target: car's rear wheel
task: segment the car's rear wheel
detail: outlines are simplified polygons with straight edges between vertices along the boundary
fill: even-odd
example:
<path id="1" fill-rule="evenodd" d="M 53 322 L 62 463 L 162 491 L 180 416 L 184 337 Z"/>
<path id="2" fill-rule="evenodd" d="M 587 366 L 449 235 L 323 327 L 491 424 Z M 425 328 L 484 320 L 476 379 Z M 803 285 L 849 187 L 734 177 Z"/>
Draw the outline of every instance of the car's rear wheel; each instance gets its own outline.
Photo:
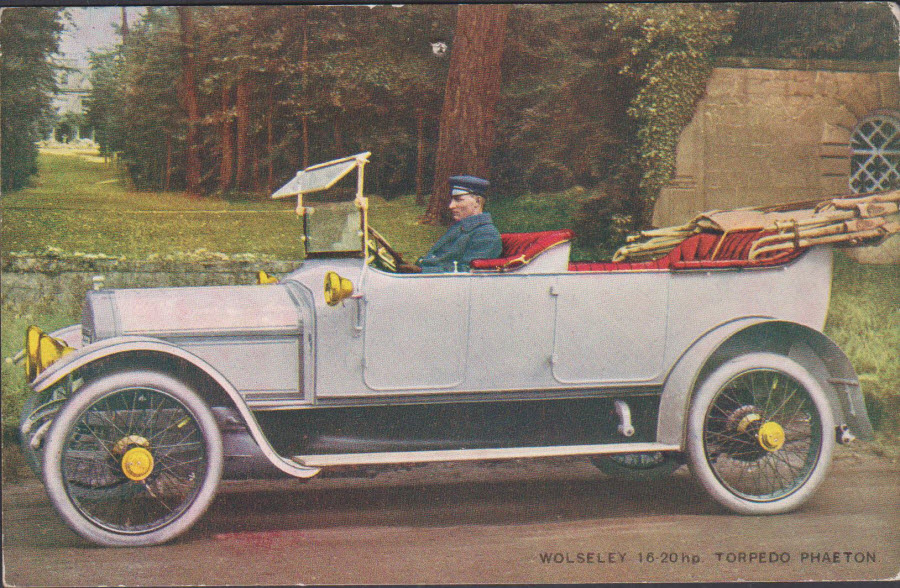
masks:
<path id="1" fill-rule="evenodd" d="M 741 514 L 774 514 L 794 510 L 810 497 L 824 477 L 834 446 L 834 424 L 828 401 L 818 382 L 803 367 L 786 357 L 770 353 L 750 353 L 730 360 L 715 370 L 701 386 L 693 402 L 689 418 L 687 446 L 692 470 L 709 493 L 722 505 Z"/>
<path id="2" fill-rule="evenodd" d="M 163 543 L 186 531 L 203 514 L 213 498 L 222 472 L 223 454 L 221 436 L 210 409 L 187 385 L 168 375 L 150 371 L 132 371 L 112 374 L 89 383 L 72 396 L 56 416 L 49 432 L 44 455 L 44 481 L 53 505 L 67 524 L 81 536 L 95 543 L 110 546 L 139 546 Z"/>
<path id="3" fill-rule="evenodd" d="M 664 478 L 669 476 L 677 470 L 682 464 L 673 453 L 666 452 L 649 452 L 645 453 L 629 453 L 595 457 L 591 458 L 592 463 L 602 472 L 608 476 L 624 480 L 639 481 L 650 481 Z"/>

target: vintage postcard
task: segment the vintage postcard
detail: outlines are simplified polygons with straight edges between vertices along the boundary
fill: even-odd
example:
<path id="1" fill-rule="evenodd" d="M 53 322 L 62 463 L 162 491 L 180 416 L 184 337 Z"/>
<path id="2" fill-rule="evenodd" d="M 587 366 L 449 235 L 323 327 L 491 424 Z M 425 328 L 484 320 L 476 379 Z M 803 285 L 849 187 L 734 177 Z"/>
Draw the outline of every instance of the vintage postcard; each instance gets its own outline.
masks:
<path id="1" fill-rule="evenodd" d="M 2 155 L 3 572 L 5 585 L 560 584 L 573 583 L 897 580 L 900 571 L 900 370 L 900 11 L 894 3 L 384 4 L 13 6 L 0 10 Z"/>

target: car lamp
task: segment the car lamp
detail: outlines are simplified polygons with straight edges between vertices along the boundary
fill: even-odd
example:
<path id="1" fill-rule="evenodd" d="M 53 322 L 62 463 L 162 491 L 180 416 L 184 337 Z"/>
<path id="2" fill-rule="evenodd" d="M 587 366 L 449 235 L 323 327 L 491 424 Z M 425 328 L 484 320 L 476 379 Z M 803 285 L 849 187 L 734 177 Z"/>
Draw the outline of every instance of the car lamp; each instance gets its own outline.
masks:
<path id="1" fill-rule="evenodd" d="M 25 372 L 27 381 L 32 381 L 38 375 L 59 359 L 76 350 L 61 341 L 46 334 L 39 328 L 33 325 L 26 330 L 25 345 Z"/>
<path id="2" fill-rule="evenodd" d="M 326 303 L 330 306 L 334 306 L 351 295 L 353 291 L 353 285 L 350 280 L 342 277 L 333 271 L 329 271 L 325 274 L 324 283 L 324 294 Z"/>

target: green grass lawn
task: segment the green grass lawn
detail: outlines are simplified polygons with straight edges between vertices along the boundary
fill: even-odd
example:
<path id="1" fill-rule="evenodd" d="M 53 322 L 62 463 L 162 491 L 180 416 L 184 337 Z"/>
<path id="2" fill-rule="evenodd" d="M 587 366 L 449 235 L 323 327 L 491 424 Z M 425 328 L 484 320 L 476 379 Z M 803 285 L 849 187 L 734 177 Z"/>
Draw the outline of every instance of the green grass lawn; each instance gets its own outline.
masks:
<path id="1" fill-rule="evenodd" d="M 257 256 L 263 258 L 293 260 L 302 259 L 301 222 L 294 211 L 294 198 L 274 201 L 264 197 L 252 200 L 228 200 L 217 197 L 188 198 L 180 193 L 136 192 L 112 163 L 74 152 L 43 152 L 39 157 L 40 172 L 35 186 L 4 196 L 2 202 L 3 223 L 0 232 L 4 253 L 54 251 L 60 255 L 101 254 L 132 259 L 143 259 L 196 253 Z M 391 226 L 384 232 L 402 254 L 413 259 L 424 252 L 442 232 L 443 228 L 418 225 L 417 220 L 423 211 L 408 197 L 389 201 L 370 195 L 370 220 L 375 227 Z"/>
<path id="2" fill-rule="evenodd" d="M 269 200 L 235 201 L 212 197 L 191 199 L 177 193 L 134 192 L 111 165 L 95 157 L 43 152 L 40 158 L 41 173 L 34 187 L 3 196 L 2 252 L 58 250 L 59 255 L 86 253 L 141 259 L 197 253 L 201 256 L 218 253 L 295 260 L 301 259 L 300 223 L 293 211 L 294 202 Z M 900 266 L 863 266 L 839 253 L 836 257 L 830 311 L 825 331 L 848 355 L 859 374 L 872 416 L 888 446 L 895 447 L 900 423 L 900 363 L 896 360 L 900 347 Z M 567 227 L 579 203 L 592 195 L 589 191 L 575 190 L 556 194 L 529 194 L 510 201 L 488 203 L 497 225 L 502 232 L 549 230 Z M 370 222 L 410 261 L 417 259 L 443 232 L 444 228 L 419 225 L 418 220 L 424 211 L 410 196 L 389 200 L 370 195 Z M 75 311 L 60 312 L 49 293 L 46 301 L 26 310 L 5 303 L 2 309 L 2 357 L 7 358 L 19 350 L 26 325 L 37 324 L 48 331 L 80 320 Z M 13 433 L 25 387 L 21 368 L 2 363 L 2 406 L 4 439 Z"/>

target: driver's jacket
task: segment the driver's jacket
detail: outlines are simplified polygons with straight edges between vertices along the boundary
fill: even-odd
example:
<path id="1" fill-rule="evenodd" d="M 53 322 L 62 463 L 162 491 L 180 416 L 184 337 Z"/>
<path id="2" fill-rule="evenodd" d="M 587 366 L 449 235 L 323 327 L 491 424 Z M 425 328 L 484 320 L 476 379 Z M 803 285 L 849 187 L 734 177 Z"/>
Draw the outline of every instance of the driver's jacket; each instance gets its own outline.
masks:
<path id="1" fill-rule="evenodd" d="M 480 213 L 455 222 L 424 256 L 417 261 L 417 265 L 421 266 L 424 273 L 454 272 L 454 261 L 457 262 L 456 271 L 469 271 L 469 263 L 475 259 L 491 259 L 500 257 L 502 252 L 502 243 L 499 231 L 494 227 L 490 213 Z"/>

